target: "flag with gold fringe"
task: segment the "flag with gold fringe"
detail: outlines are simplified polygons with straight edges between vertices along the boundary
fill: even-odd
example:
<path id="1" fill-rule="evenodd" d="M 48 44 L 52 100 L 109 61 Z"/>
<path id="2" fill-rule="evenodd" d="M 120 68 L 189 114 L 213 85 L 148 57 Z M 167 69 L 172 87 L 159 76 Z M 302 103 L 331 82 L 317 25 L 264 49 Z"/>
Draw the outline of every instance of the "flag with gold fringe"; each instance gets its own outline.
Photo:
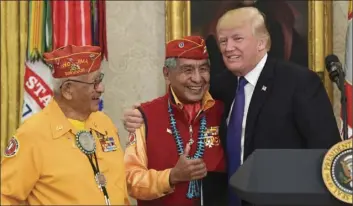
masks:
<path id="1" fill-rule="evenodd" d="M 42 60 L 43 53 L 49 51 L 72 44 L 77 46 L 90 45 L 100 46 L 102 49 L 102 58 L 107 59 L 106 33 L 105 12 L 105 1 L 85 0 L 69 1 L 71 0 L 47 0 L 43 1 L 29 0 L 29 23 L 27 57 L 25 65 L 25 76 L 24 85 L 25 89 L 24 96 L 24 101 L 22 117 L 22 121 L 28 118 L 45 107 L 53 96 L 51 71 Z M 100 110 L 103 110 L 103 100 L 100 101 Z"/>
<path id="2" fill-rule="evenodd" d="M 44 108 L 49 102 L 53 95 L 52 86 L 52 78 L 50 69 L 42 62 L 42 57 L 43 53 L 52 49 L 52 34 L 51 5 L 50 1 L 40 1 L 32 0 L 29 1 L 28 24 L 29 27 L 28 32 L 27 61 L 25 63 L 24 90 L 24 100 L 22 112 L 22 121 L 23 121 Z"/>

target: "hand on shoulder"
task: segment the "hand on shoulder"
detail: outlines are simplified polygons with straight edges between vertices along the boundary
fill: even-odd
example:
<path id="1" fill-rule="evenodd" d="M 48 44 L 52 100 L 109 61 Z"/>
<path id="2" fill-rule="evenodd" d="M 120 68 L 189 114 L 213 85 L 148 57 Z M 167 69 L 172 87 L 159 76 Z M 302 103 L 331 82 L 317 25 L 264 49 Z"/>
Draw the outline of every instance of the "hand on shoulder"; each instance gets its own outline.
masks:
<path id="1" fill-rule="evenodd" d="M 126 130 L 131 133 L 135 132 L 135 130 L 141 127 L 141 126 L 144 122 L 141 112 L 137 109 L 140 105 L 141 104 L 134 104 L 132 108 L 129 108 L 124 111 L 123 119 L 122 119 L 124 126 L 125 130 Z"/>

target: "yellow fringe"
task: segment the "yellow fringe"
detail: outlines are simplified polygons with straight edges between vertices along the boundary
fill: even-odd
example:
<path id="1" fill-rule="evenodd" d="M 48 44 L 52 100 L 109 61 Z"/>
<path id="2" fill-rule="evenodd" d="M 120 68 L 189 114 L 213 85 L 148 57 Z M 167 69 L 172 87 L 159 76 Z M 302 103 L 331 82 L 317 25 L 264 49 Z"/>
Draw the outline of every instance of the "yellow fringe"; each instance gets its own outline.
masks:
<path id="1" fill-rule="evenodd" d="M 29 29 L 28 50 L 28 58 L 33 61 L 40 59 L 44 51 L 44 45 L 45 41 L 44 36 L 45 31 L 44 22 L 44 1 L 38 1 L 34 0 L 29 3 L 30 8 L 29 19 L 30 20 L 29 25 Z"/>

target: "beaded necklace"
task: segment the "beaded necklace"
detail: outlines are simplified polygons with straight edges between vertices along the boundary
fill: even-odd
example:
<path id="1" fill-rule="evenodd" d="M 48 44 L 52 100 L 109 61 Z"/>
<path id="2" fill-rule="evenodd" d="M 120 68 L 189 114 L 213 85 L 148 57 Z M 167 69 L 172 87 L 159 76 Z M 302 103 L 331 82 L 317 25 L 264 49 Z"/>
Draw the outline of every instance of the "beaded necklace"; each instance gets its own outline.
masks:
<path id="1" fill-rule="evenodd" d="M 189 159 L 193 159 L 202 158 L 204 154 L 205 147 L 204 143 L 204 139 L 205 135 L 207 122 L 206 119 L 205 115 L 203 114 L 201 118 L 200 126 L 199 131 L 197 143 L 197 149 L 194 155 L 190 157 L 186 157 Z M 173 111 L 169 99 L 168 101 L 168 110 L 171 129 L 175 140 L 176 141 L 177 149 L 179 156 L 183 154 L 184 153 L 183 142 L 179 132 L 176 126 L 176 121 L 174 117 Z M 201 181 L 199 180 L 191 180 L 188 187 L 188 191 L 186 195 L 188 199 L 197 198 L 201 197 Z"/>

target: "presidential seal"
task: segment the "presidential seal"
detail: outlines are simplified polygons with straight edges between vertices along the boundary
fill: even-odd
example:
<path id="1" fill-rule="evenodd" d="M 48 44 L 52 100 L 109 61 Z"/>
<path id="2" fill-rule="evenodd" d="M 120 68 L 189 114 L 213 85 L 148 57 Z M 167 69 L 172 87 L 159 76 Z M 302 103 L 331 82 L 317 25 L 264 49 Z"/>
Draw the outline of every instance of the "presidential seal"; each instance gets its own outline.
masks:
<path id="1" fill-rule="evenodd" d="M 81 131 L 76 134 L 76 144 L 79 149 L 84 153 L 89 155 L 94 153 L 96 149 L 96 146 L 95 141 L 93 135 L 89 132 L 85 131 Z"/>
<path id="2" fill-rule="evenodd" d="M 325 184 L 330 193 L 336 198 L 341 201 L 347 203 L 352 204 L 352 194 L 353 190 L 352 175 L 352 139 L 349 139 L 336 144 L 332 147 L 326 154 L 323 160 L 322 169 L 322 176 Z"/>

